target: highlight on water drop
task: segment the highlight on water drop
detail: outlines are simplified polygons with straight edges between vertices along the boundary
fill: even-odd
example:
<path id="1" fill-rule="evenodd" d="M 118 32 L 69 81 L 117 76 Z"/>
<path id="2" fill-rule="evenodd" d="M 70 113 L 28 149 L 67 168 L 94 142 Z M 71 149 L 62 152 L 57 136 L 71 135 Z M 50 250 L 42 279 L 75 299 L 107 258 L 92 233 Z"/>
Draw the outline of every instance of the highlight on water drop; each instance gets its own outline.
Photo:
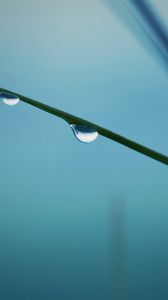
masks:
<path id="1" fill-rule="evenodd" d="M 88 143 L 92 142 L 97 139 L 98 135 L 98 132 L 94 129 L 93 128 L 86 125 L 80 125 L 74 124 L 70 124 L 70 126 L 75 136 L 79 141 L 84 143 Z"/>
<path id="2" fill-rule="evenodd" d="M 4 104 L 11 106 L 18 104 L 20 100 L 19 97 L 16 96 L 16 95 L 9 93 L 4 92 L 0 92 L 0 100 L 2 100 Z"/>

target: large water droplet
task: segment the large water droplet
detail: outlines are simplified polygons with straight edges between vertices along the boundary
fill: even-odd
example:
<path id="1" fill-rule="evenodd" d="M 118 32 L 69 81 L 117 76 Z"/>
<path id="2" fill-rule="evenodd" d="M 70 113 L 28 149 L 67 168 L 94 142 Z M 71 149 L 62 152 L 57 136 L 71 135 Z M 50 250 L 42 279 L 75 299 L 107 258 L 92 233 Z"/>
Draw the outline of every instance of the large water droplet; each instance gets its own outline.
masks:
<path id="1" fill-rule="evenodd" d="M 18 104 L 20 100 L 18 97 L 13 94 L 5 92 L 0 92 L 0 100 L 2 100 L 4 104 L 5 103 L 6 105 L 10 105 L 10 106 Z"/>
<path id="2" fill-rule="evenodd" d="M 81 125 L 71 124 L 70 127 L 71 127 L 76 138 L 80 141 L 85 143 L 89 143 L 95 141 L 98 136 L 98 132 L 94 129 L 86 125 Z"/>

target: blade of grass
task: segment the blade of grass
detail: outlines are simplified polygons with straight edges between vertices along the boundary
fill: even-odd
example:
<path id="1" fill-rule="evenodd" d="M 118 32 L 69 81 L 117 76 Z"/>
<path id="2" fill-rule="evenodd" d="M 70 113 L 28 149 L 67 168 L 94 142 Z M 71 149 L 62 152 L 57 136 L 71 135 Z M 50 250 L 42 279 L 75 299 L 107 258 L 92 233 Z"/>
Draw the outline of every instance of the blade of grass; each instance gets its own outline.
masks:
<path id="1" fill-rule="evenodd" d="M 142 1 L 136 0 L 129 0 L 129 2 L 133 4 L 142 17 L 147 26 L 153 35 L 160 48 L 160 50 L 165 56 L 168 64 L 168 34 L 163 24 L 157 15 L 148 2 L 149 1 L 141 0 Z"/>
<path id="2" fill-rule="evenodd" d="M 122 136 L 114 132 L 102 127 L 87 120 L 78 117 L 58 109 L 47 105 L 40 102 L 16 93 L 10 91 L 2 88 L 0 88 L 0 92 L 4 92 L 12 94 L 18 97 L 22 101 L 33 106 L 45 111 L 58 117 L 64 120 L 70 124 L 75 124 L 86 125 L 94 129 L 101 135 L 112 140 L 121 144 L 136 151 L 162 163 L 168 165 L 168 156 L 162 154 L 154 150 L 144 146 L 136 142 Z"/>
<path id="3" fill-rule="evenodd" d="M 165 71 L 168 71 L 168 34 L 166 30 L 166 27 L 160 17 L 155 8 L 146 0 L 102 0 L 109 8 L 112 12 L 116 14 L 120 19 L 128 28 L 144 47 L 148 50 L 151 55 L 153 55 L 155 60 L 157 59 L 160 65 L 160 62 Z"/>

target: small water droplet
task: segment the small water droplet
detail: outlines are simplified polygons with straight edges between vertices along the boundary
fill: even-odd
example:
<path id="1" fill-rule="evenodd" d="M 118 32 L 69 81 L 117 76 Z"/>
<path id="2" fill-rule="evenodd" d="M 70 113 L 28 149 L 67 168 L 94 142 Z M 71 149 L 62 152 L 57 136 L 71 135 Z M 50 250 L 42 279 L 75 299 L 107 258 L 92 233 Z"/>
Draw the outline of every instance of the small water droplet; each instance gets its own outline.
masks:
<path id="1" fill-rule="evenodd" d="M 76 138 L 80 141 L 84 143 L 89 143 L 95 141 L 98 136 L 98 132 L 94 129 L 86 125 L 82 125 L 72 124 L 69 126 L 71 127 Z"/>
<path id="2" fill-rule="evenodd" d="M 4 92 L 0 92 L 0 100 L 2 100 L 4 104 L 12 106 L 18 104 L 20 100 L 18 97 L 13 94 Z"/>

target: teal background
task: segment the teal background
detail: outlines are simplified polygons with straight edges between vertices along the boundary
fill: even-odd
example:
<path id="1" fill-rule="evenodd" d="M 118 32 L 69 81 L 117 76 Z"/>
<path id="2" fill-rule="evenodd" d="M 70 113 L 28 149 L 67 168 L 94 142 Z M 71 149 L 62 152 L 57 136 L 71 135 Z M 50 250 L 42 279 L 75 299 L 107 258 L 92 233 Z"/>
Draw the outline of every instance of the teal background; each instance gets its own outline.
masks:
<path id="1" fill-rule="evenodd" d="M 115 299 L 115 294 L 122 289 L 125 296 L 121 299 L 166 300 L 168 296 L 167 280 L 168 274 L 168 262 L 167 258 L 168 246 L 167 238 L 168 232 L 168 193 L 167 189 L 168 171 L 166 166 L 102 137 L 92 144 L 87 145 L 77 142 L 70 129 L 63 121 L 35 108 L 22 103 L 13 108 L 2 104 L 0 106 L 1 141 L 0 196 L 0 300 L 30 300 L 65 299 L 90 300 Z M 136 141 L 163 153 L 168 154 L 167 123 L 168 106 L 167 97 L 168 88 L 166 71 L 154 55 L 150 55 L 150 50 L 141 42 L 107 2 L 102 0 L 22 1 L 1 0 L 0 34 L 1 38 L 0 48 L 1 86 L 82 117 L 108 128 Z M 151 1 L 166 24 L 167 1 L 155 1 Z M 116 279 L 116 269 L 121 263 L 121 271 Z M 120 282 L 120 288 L 116 288 L 116 282 Z"/>

